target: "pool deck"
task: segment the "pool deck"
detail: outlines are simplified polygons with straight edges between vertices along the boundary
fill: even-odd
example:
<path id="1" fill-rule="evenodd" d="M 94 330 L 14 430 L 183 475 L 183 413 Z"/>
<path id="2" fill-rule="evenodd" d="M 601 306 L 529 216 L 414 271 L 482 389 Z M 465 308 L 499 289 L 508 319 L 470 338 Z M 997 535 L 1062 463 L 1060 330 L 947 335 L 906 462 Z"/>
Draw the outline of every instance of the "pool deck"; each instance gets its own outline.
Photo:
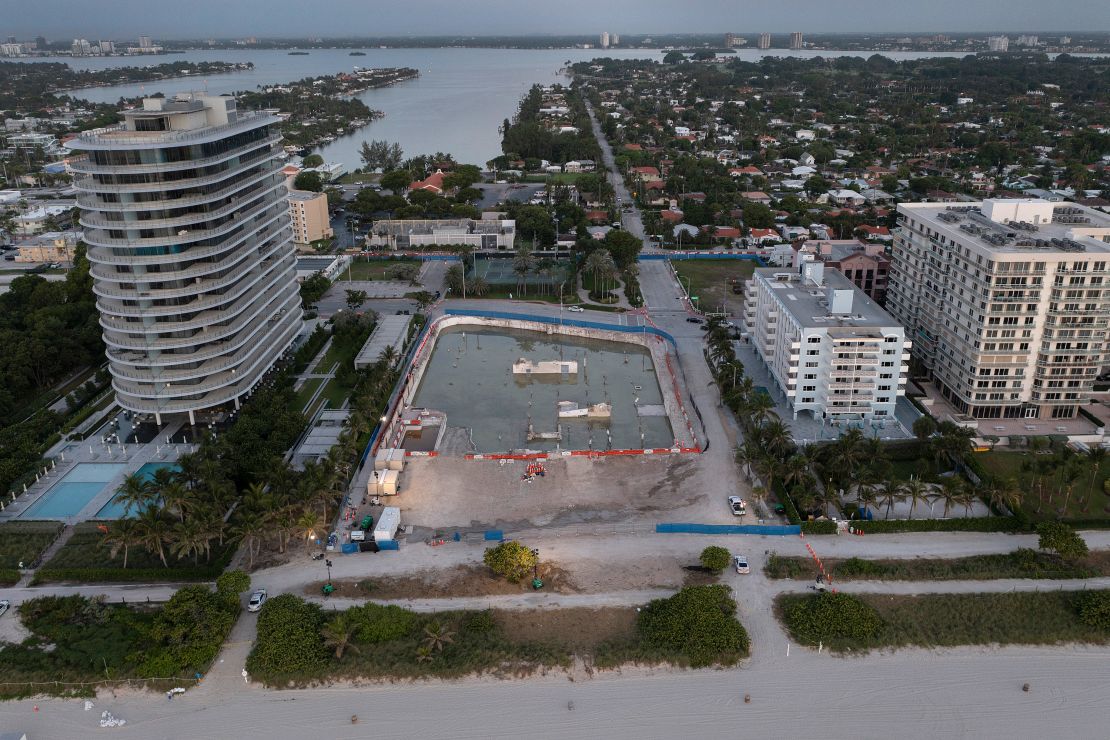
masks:
<path id="1" fill-rule="evenodd" d="M 91 438 L 80 442 L 63 440 L 50 450 L 45 457 L 54 459 L 54 465 L 34 484 L 12 501 L 10 497 L 1 503 L 0 522 L 19 518 L 54 487 L 65 475 L 82 463 L 122 463 L 126 465 L 78 512 L 66 517 L 40 517 L 45 520 L 60 521 L 71 525 L 93 518 L 115 495 L 123 479 L 149 462 L 175 462 L 181 455 L 195 450 L 195 445 L 181 442 L 184 420 L 171 422 L 161 429 L 156 437 L 146 444 L 107 442 L 101 441 L 100 430 Z M 121 426 L 130 430 L 130 425 L 119 416 Z M 121 436 L 127 438 L 129 431 Z"/>

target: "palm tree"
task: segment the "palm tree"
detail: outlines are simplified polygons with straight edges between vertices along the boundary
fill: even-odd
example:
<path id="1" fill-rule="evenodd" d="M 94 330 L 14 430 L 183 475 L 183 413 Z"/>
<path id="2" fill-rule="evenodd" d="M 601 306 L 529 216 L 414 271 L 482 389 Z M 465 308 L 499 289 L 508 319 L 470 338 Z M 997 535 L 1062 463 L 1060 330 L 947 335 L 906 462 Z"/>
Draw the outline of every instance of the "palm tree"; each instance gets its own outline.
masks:
<path id="1" fill-rule="evenodd" d="M 304 539 L 306 550 L 311 541 L 315 540 L 317 531 L 322 527 L 321 519 L 315 511 L 305 510 L 297 520 L 295 526 L 295 531 L 299 533 Z"/>
<path id="2" fill-rule="evenodd" d="M 935 497 L 944 501 L 943 518 L 948 518 L 951 506 L 955 503 L 961 502 L 965 487 L 961 479 L 953 475 L 944 478 L 939 491 Z"/>
<path id="3" fill-rule="evenodd" d="M 930 487 L 919 478 L 913 477 L 905 485 L 903 489 L 904 497 L 911 502 L 909 517 L 911 520 L 917 503 L 927 501 L 930 493 Z"/>
<path id="4" fill-rule="evenodd" d="M 901 482 L 894 480 L 887 480 L 880 483 L 875 490 L 877 502 L 881 505 L 885 503 L 887 510 L 886 519 L 890 520 L 890 515 L 894 504 L 903 498 L 904 492 L 904 488 Z"/>
<path id="5" fill-rule="evenodd" d="M 141 544 L 142 540 L 140 527 L 134 519 L 128 518 L 123 518 L 112 523 L 102 539 L 104 543 L 111 546 L 110 555 L 113 560 L 122 548 L 123 554 L 123 569 L 127 568 L 129 549 L 133 546 Z"/>
<path id="6" fill-rule="evenodd" d="M 137 521 L 140 533 L 140 541 L 148 552 L 157 554 L 165 567 L 169 567 L 165 555 L 165 546 L 170 537 L 170 525 L 160 511 L 152 507 L 148 507 L 140 515 Z"/>
<path id="7" fill-rule="evenodd" d="M 517 289 L 522 295 L 526 295 L 527 285 L 527 278 L 529 274 L 535 266 L 535 261 L 531 253 L 531 248 L 522 245 L 517 251 L 513 258 L 512 267 L 513 272 L 517 277 Z"/>
<path id="8" fill-rule="evenodd" d="M 762 425 L 764 421 L 771 417 L 777 417 L 773 410 L 776 404 L 767 392 L 760 390 L 752 393 L 749 397 L 746 411 L 754 426 L 758 427 Z"/>
<path id="9" fill-rule="evenodd" d="M 1021 500 L 1022 496 L 1016 480 L 1012 479 L 1001 482 L 995 479 L 990 479 L 979 491 L 980 495 L 987 499 L 988 503 L 997 510 L 1011 513 Z"/>
<path id="10" fill-rule="evenodd" d="M 858 509 L 862 520 L 862 512 L 869 510 L 875 505 L 878 499 L 876 488 L 869 484 L 859 484 L 856 491 Z"/>
<path id="11" fill-rule="evenodd" d="M 752 476 L 753 470 L 762 456 L 762 452 L 754 442 L 753 440 L 746 440 L 736 449 L 736 461 L 743 467 L 745 475 L 749 480 Z"/>
<path id="12" fill-rule="evenodd" d="M 424 627 L 425 638 L 424 639 L 425 645 L 429 650 L 442 651 L 445 645 L 452 643 L 455 633 L 437 621 L 436 621 Z"/>
<path id="13" fill-rule="evenodd" d="M 134 473 L 125 477 L 116 493 L 115 500 L 123 505 L 125 516 L 130 516 L 133 508 L 141 511 L 147 507 L 151 500 L 153 491 L 149 479 L 138 473 Z"/>
<path id="14" fill-rule="evenodd" d="M 786 454 L 794 444 L 789 430 L 781 420 L 776 417 L 768 422 L 762 428 L 761 437 L 764 447 L 770 452 L 780 457 Z"/>
<path id="15" fill-rule="evenodd" d="M 1064 503 L 1060 510 L 1061 513 L 1066 512 L 1076 482 L 1081 476 L 1081 470 L 1082 464 L 1076 456 L 1068 459 L 1062 467 L 1061 478 L 1062 476 L 1065 492 Z"/>
<path id="16" fill-rule="evenodd" d="M 1095 446 L 1090 449 L 1089 456 L 1089 461 L 1092 466 L 1091 476 L 1089 486 L 1080 499 L 1080 506 L 1083 513 L 1088 512 L 1088 502 L 1091 494 L 1096 488 L 1096 483 L 1100 478 L 1100 473 L 1101 465 L 1106 456 L 1106 449 L 1101 446 Z"/>
<path id="17" fill-rule="evenodd" d="M 187 505 L 192 499 L 192 492 L 188 490 L 184 484 L 177 480 L 172 480 L 160 489 L 160 496 L 162 501 L 162 505 L 168 510 L 175 512 L 179 521 L 184 521 L 185 517 L 185 510 Z"/>
<path id="18" fill-rule="evenodd" d="M 169 539 L 172 553 L 180 560 L 191 553 L 194 559 L 194 565 L 198 564 L 199 554 L 206 549 L 206 545 L 209 540 L 203 526 L 198 520 L 191 519 L 187 521 L 180 521 L 175 524 L 169 534 Z"/>
<path id="19" fill-rule="evenodd" d="M 253 511 L 241 514 L 238 518 L 237 524 L 233 527 L 232 533 L 248 548 L 249 564 L 248 569 L 253 569 L 253 560 L 257 550 L 261 545 L 262 540 L 268 529 L 265 519 L 259 514 Z"/>
<path id="20" fill-rule="evenodd" d="M 348 612 L 341 612 L 328 622 L 321 631 L 325 646 L 335 649 L 335 656 L 337 660 L 341 660 L 345 651 L 349 649 L 357 652 L 361 651 L 359 646 L 354 643 L 353 639 L 359 627 L 358 623 L 354 618 L 350 617 Z"/>
<path id="21" fill-rule="evenodd" d="M 790 488 L 801 483 L 809 477 L 810 473 L 808 467 L 808 462 L 804 455 L 797 453 L 788 458 L 785 462 L 782 477 L 783 484 Z"/>

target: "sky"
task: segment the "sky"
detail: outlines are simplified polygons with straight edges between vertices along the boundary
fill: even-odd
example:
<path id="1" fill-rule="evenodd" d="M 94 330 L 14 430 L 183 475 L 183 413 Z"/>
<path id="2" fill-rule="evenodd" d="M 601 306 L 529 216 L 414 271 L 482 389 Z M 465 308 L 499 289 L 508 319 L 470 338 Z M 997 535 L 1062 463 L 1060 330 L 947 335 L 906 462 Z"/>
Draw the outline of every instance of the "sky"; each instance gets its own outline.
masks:
<path id="1" fill-rule="evenodd" d="M 604 31 L 631 34 L 690 33 L 828 32 L 1025 31 L 1110 31 L 1110 0 L 805 0 L 517 0 L 177 0 L 0 0 L 0 36 L 134 40 L 140 33 L 157 38 L 227 38 L 250 35 L 262 37 L 544 34 L 592 34 Z"/>

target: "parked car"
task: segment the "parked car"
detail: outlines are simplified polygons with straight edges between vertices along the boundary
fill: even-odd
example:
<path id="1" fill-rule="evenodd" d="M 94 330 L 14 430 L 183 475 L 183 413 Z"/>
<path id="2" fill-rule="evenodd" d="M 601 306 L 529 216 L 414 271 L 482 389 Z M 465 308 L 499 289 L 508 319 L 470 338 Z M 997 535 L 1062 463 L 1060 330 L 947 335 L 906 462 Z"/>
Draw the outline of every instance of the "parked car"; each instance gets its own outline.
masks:
<path id="1" fill-rule="evenodd" d="M 746 503 L 740 496 L 729 496 L 728 499 L 729 508 L 734 516 L 742 516 L 746 514 Z"/>
<path id="2" fill-rule="evenodd" d="M 3 616 L 10 607 L 10 602 L 7 600 L 0 600 L 0 616 Z"/>
<path id="3" fill-rule="evenodd" d="M 259 589 L 252 593 L 247 606 L 248 611 L 252 612 L 256 612 L 260 611 L 267 598 L 267 589 Z"/>
<path id="4" fill-rule="evenodd" d="M 745 555 L 738 554 L 733 556 L 734 565 L 737 573 L 742 574 L 750 574 L 750 567 L 747 559 Z"/>
<path id="5" fill-rule="evenodd" d="M 690 316 L 685 319 L 689 323 L 696 324 L 700 324 L 704 323 L 704 320 L 698 317 Z"/>
<path id="6" fill-rule="evenodd" d="M 568 306 L 565 310 L 572 312 L 584 312 L 584 309 L 580 306 Z"/>

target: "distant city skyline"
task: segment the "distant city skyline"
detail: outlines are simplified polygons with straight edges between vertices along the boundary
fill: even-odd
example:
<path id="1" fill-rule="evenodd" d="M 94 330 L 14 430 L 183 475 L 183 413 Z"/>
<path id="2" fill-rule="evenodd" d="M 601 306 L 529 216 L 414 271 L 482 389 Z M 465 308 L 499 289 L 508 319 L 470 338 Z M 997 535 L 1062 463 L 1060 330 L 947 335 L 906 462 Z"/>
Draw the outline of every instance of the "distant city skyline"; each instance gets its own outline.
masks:
<path id="1" fill-rule="evenodd" d="M 1110 31 L 1110 15 L 1103 0 L 1060 0 L 1048 15 L 1040 0 L 1008 0 L 1003 14 L 995 0 L 940 0 L 912 5 L 881 0 L 857 0 L 848 8 L 818 0 L 797 0 L 788 4 L 742 4 L 734 0 L 692 0 L 664 5 L 635 0 L 612 0 L 601 5 L 591 0 L 566 0 L 557 4 L 511 0 L 476 0 L 464 7 L 452 0 L 380 0 L 369 6 L 359 0 L 322 0 L 307 14 L 305 4 L 291 0 L 193 0 L 185 14 L 145 0 L 0 0 L 0 35 L 31 39 L 40 35 L 57 40 L 74 37 L 131 38 L 146 35 L 161 39 L 228 38 L 239 36 L 276 37 L 354 37 L 468 35 L 592 35 L 596 38 L 602 30 L 626 35 L 722 32 L 726 30 L 743 35 L 805 33 L 907 33 L 950 32 L 985 33 Z"/>

